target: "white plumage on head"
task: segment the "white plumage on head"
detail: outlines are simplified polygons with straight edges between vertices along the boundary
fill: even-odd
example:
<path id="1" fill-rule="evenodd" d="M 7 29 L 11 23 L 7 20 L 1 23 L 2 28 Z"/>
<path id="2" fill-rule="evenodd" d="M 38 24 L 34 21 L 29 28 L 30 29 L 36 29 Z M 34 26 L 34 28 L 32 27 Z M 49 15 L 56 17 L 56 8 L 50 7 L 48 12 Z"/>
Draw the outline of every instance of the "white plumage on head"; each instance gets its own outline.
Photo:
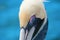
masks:
<path id="1" fill-rule="evenodd" d="M 39 18 L 43 19 L 45 16 L 45 12 L 46 14 L 45 9 L 43 3 L 41 0 L 24 0 L 21 5 L 20 8 L 19 16 L 20 22 L 20 27 L 24 27 L 25 28 L 28 23 L 28 21 L 29 21 L 31 16 L 34 15 L 38 18 Z"/>

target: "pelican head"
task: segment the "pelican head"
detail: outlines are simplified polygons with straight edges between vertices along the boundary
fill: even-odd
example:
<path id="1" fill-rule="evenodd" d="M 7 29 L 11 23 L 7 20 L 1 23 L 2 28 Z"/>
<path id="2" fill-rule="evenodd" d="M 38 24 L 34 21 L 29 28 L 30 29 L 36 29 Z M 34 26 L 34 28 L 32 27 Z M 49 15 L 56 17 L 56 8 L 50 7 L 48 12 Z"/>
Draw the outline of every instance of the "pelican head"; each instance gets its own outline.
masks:
<path id="1" fill-rule="evenodd" d="M 37 32 L 38 28 L 41 26 L 43 22 L 45 17 L 46 17 L 46 13 L 43 2 L 40 0 L 25 0 L 23 1 L 22 2 L 22 3 L 20 7 L 19 15 L 20 25 L 20 40 L 28 40 L 27 37 L 31 39 L 29 40 L 31 40 L 32 37 L 34 37 Z M 33 34 L 34 30 L 36 31 L 35 34 Z M 37 27 L 37 30 L 34 29 L 36 29 Z M 28 36 L 29 35 L 31 36 Z M 34 36 L 32 36 L 32 35 L 33 35 Z M 22 36 L 23 36 L 23 37 L 22 38 Z"/>

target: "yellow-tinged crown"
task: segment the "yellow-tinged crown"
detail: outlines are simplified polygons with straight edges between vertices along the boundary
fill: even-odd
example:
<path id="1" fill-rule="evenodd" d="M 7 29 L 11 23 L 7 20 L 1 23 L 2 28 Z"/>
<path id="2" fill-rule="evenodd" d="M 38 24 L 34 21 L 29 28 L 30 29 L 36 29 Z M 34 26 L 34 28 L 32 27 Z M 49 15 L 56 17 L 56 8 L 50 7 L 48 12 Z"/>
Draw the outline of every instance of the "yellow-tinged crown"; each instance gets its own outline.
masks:
<path id="1" fill-rule="evenodd" d="M 45 9 L 43 4 L 44 3 L 39 0 L 28 0 L 30 1 L 26 0 L 27 1 L 24 0 L 21 5 L 19 15 L 20 23 L 20 27 L 24 27 L 25 28 L 28 23 L 28 21 L 29 21 L 31 16 L 34 15 L 38 18 L 42 18 L 41 19 L 45 18 L 45 13 L 46 15 Z"/>

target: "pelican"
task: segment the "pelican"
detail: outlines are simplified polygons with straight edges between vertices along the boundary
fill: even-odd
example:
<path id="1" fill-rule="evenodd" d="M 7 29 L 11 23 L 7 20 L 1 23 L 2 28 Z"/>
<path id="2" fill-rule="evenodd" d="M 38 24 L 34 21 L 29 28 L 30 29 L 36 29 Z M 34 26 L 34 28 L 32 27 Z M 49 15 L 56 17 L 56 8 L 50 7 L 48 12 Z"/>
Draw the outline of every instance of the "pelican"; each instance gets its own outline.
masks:
<path id="1" fill-rule="evenodd" d="M 42 0 L 23 0 L 21 4 L 19 14 L 20 26 L 20 39 L 18 40 L 34 40 L 37 36 L 39 32 L 43 29 L 45 24 L 46 24 L 47 20 L 46 22 L 47 18 L 46 11 Z"/>

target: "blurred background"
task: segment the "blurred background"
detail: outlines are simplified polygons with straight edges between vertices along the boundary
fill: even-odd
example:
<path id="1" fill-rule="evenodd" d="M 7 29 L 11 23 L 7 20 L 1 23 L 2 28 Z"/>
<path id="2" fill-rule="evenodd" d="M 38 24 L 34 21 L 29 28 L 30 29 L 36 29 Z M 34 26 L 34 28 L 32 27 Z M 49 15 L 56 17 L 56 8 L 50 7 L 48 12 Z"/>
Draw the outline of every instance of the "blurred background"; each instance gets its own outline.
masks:
<path id="1" fill-rule="evenodd" d="M 48 23 L 49 21 L 48 25 L 49 23 L 48 28 L 48 30 L 47 35 L 45 39 L 46 40 L 60 40 L 60 0 L 47 0 L 51 2 L 46 2 L 44 3 L 47 14 L 48 18 Z"/>
<path id="2" fill-rule="evenodd" d="M 20 29 L 19 24 L 19 15 L 18 17 L 19 12 L 19 8 L 22 1 L 23 0 L 0 0 L 0 40 L 19 40 L 19 33 Z M 44 2 L 44 4 L 47 14 L 49 23 L 48 24 L 48 30 L 45 40 L 60 40 L 60 0 L 47 0 L 50 2 Z"/>
<path id="3" fill-rule="evenodd" d="M 0 0 L 0 40 L 19 40 L 19 33 L 20 29 L 19 24 L 19 16 L 18 18 L 20 3 L 21 5 L 21 0 Z"/>

